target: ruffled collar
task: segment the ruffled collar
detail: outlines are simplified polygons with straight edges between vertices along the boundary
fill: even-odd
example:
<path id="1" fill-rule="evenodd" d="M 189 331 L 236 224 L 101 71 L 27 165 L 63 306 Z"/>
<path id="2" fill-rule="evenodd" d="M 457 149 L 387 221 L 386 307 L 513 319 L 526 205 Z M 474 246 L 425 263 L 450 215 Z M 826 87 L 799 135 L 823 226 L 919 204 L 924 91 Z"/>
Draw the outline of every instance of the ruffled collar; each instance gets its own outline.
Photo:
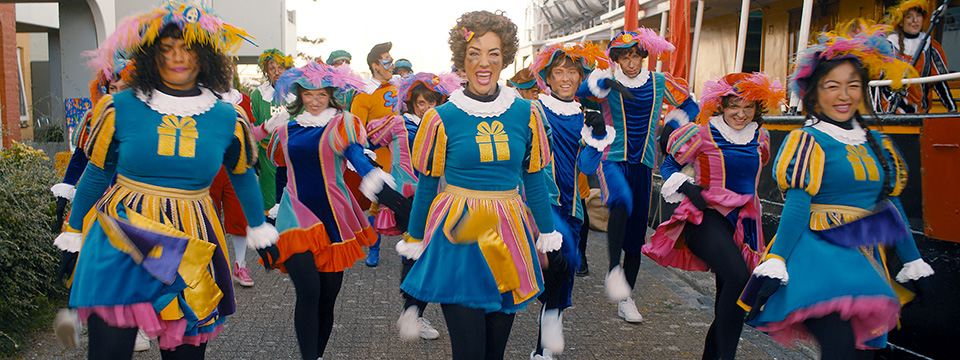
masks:
<path id="1" fill-rule="evenodd" d="M 403 116 L 412 122 L 419 126 L 421 122 L 421 118 L 416 115 L 413 113 L 407 113 Z"/>
<path id="2" fill-rule="evenodd" d="M 506 112 L 517 98 L 513 92 L 501 90 L 497 98 L 490 102 L 481 102 L 470 98 L 464 94 L 464 89 L 460 88 L 452 92 L 449 97 L 449 101 L 469 115 L 477 117 L 486 118 L 499 116 Z"/>
<path id="3" fill-rule="evenodd" d="M 709 123 L 720 132 L 723 138 L 728 142 L 739 145 L 745 145 L 754 139 L 757 130 L 759 126 L 756 122 L 751 122 L 744 127 L 743 129 L 739 130 L 734 129 L 725 122 L 721 115 L 711 117 Z"/>
<path id="4" fill-rule="evenodd" d="M 274 87 L 267 81 L 258 86 L 258 91 L 259 89 L 262 99 L 268 102 L 272 102 L 274 98 Z"/>
<path id="5" fill-rule="evenodd" d="M 834 139 L 846 145 L 859 145 L 866 142 L 866 133 L 860 125 L 860 124 L 852 119 L 847 121 L 854 121 L 852 129 L 848 130 L 827 122 L 814 118 L 806 119 L 804 126 L 809 126 L 822 132 Z"/>
<path id="6" fill-rule="evenodd" d="M 326 126 L 333 117 L 338 114 L 338 110 L 334 108 L 327 108 L 317 115 L 313 115 L 306 111 L 303 112 L 295 117 L 295 121 L 301 126 L 306 127 L 321 127 Z"/>
<path id="7" fill-rule="evenodd" d="M 650 72 L 646 69 L 642 69 L 640 73 L 635 77 L 631 78 L 626 75 L 618 65 L 614 72 L 615 79 L 625 86 L 629 88 L 638 88 L 642 86 L 649 80 L 650 76 Z"/>
<path id="8" fill-rule="evenodd" d="M 205 113 L 212 108 L 218 100 L 216 96 L 211 90 L 201 87 L 201 95 L 185 97 L 177 97 L 163 93 L 155 89 L 151 91 L 149 101 L 147 95 L 138 90 L 134 91 L 136 96 L 153 110 L 165 115 L 175 115 L 181 117 L 190 116 L 194 116 Z"/>
<path id="9" fill-rule="evenodd" d="M 552 96 L 541 93 L 539 95 L 539 99 L 544 106 L 551 111 L 559 115 L 568 116 L 575 115 L 581 113 L 580 103 L 576 101 L 562 101 Z"/>
<path id="10" fill-rule="evenodd" d="M 373 94 L 382 84 L 380 81 L 375 78 L 371 77 L 371 78 L 365 80 L 364 83 L 364 87 L 362 91 L 367 94 Z"/>
<path id="11" fill-rule="evenodd" d="M 239 105 L 242 100 L 242 95 L 238 90 L 234 89 L 230 89 L 230 91 L 223 93 L 219 93 L 221 100 L 235 105 Z"/>

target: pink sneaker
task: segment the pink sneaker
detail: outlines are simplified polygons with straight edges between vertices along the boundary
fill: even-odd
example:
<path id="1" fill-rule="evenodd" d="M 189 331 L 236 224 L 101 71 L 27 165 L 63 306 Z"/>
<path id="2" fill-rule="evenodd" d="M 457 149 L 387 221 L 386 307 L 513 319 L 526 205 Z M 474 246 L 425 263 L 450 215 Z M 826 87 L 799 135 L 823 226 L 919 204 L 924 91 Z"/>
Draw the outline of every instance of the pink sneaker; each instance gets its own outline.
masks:
<path id="1" fill-rule="evenodd" d="M 241 286 L 248 287 L 252 287 L 254 284 L 254 282 L 250 276 L 250 271 L 244 266 L 239 263 L 235 263 L 232 274 L 233 279 L 238 282 Z"/>

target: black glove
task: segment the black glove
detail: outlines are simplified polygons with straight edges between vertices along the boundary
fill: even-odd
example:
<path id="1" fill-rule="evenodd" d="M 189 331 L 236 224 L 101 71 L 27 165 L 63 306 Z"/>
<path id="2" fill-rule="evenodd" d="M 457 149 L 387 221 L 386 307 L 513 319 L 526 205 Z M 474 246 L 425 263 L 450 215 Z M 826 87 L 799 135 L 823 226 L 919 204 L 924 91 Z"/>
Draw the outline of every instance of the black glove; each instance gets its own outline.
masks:
<path id="1" fill-rule="evenodd" d="M 925 301 L 934 293 L 934 289 L 933 285 L 930 280 L 930 276 L 926 276 L 913 281 L 914 291 L 916 295 L 911 302 L 911 304 L 917 305 L 921 304 Z"/>
<path id="2" fill-rule="evenodd" d="M 57 220 L 52 226 L 52 230 L 55 234 L 61 232 L 65 215 L 65 208 L 68 201 L 66 198 L 61 197 L 57 197 L 56 213 Z"/>
<path id="3" fill-rule="evenodd" d="M 592 129 L 592 135 L 596 138 L 601 139 L 607 135 L 605 122 L 602 116 L 599 112 L 592 110 L 585 110 L 584 113 L 585 115 L 584 124 Z"/>
<path id="4" fill-rule="evenodd" d="M 546 255 L 548 262 L 548 271 L 557 274 L 565 274 L 568 270 L 568 264 L 566 259 L 559 250 L 554 250 L 556 251 L 547 252 Z"/>
<path id="5" fill-rule="evenodd" d="M 58 274 L 61 280 L 65 280 L 71 276 L 75 268 L 76 263 L 78 258 L 78 252 L 71 252 L 66 250 L 62 250 L 61 255 L 61 259 Z"/>
<path id="6" fill-rule="evenodd" d="M 273 268 L 274 262 L 278 260 L 280 256 L 278 247 L 274 244 L 262 249 L 257 249 L 257 251 L 265 268 L 269 271 Z"/>
<path id="7" fill-rule="evenodd" d="M 778 290 L 781 285 L 781 281 L 780 279 L 764 276 L 759 277 L 761 284 L 757 294 L 756 302 L 753 305 L 751 310 L 744 319 L 744 321 L 751 321 L 758 315 L 761 309 L 770 296 L 774 294 Z"/>
<path id="8" fill-rule="evenodd" d="M 407 224 L 412 208 L 412 199 L 404 197 L 403 195 L 388 186 L 384 185 L 384 187 L 377 195 L 379 203 L 385 206 L 394 212 L 396 222 L 401 231 L 406 231 Z"/>
<path id="9" fill-rule="evenodd" d="M 662 129 L 658 142 L 661 150 L 663 154 L 668 155 L 667 147 L 669 140 L 669 138 L 673 131 L 675 130 L 673 126 L 665 124 Z"/>
<path id="10" fill-rule="evenodd" d="M 635 98 L 631 91 L 623 85 L 614 79 L 607 78 L 602 81 L 606 87 L 612 90 L 619 92 L 623 98 L 629 101 L 634 101 Z"/>
<path id="11" fill-rule="evenodd" d="M 678 190 L 686 196 L 696 208 L 702 211 L 707 208 L 708 205 L 702 195 L 703 187 L 688 182 L 684 182 L 679 188 Z"/>

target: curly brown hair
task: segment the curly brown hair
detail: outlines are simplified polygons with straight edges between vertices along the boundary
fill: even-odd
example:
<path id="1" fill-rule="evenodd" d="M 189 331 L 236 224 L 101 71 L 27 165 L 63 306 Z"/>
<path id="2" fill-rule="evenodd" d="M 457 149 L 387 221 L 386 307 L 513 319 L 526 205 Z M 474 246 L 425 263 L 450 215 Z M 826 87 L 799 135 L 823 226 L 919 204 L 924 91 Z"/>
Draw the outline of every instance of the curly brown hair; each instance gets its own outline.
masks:
<path id="1" fill-rule="evenodd" d="M 153 89 L 157 88 L 163 81 L 159 72 L 159 67 L 162 59 L 159 55 L 161 40 L 168 37 L 182 39 L 184 34 L 178 26 L 171 24 L 163 28 L 158 37 L 153 43 L 142 47 L 140 51 L 136 52 L 133 57 L 133 62 L 137 64 L 137 70 L 133 78 L 131 86 L 150 97 Z M 225 54 L 217 51 L 211 44 L 196 43 L 191 45 L 191 49 L 195 52 L 199 68 L 199 72 L 196 80 L 198 84 L 216 92 L 224 93 L 230 90 L 232 85 L 229 74 L 232 64 L 230 58 Z"/>
<path id="2" fill-rule="evenodd" d="M 452 53 L 452 60 L 457 69 L 463 69 L 468 42 L 464 34 L 464 29 L 474 32 L 474 37 L 482 36 L 488 32 L 493 32 L 498 35 L 501 41 L 501 48 L 503 61 L 502 70 L 512 64 L 519 47 L 519 42 L 517 34 L 518 30 L 516 25 L 500 11 L 493 13 L 486 11 L 475 11 L 462 14 L 455 26 L 450 30 L 448 42 Z"/>

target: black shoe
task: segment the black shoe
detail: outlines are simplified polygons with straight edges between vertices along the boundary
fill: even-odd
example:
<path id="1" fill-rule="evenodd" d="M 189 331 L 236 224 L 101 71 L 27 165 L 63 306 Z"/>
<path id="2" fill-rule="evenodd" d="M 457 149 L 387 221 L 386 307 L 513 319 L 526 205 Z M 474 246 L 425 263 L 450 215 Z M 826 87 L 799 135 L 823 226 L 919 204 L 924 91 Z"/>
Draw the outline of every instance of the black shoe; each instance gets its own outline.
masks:
<path id="1" fill-rule="evenodd" d="M 581 277 L 588 276 L 589 274 L 589 268 L 586 262 L 582 260 L 582 262 L 576 273 L 576 276 Z"/>

